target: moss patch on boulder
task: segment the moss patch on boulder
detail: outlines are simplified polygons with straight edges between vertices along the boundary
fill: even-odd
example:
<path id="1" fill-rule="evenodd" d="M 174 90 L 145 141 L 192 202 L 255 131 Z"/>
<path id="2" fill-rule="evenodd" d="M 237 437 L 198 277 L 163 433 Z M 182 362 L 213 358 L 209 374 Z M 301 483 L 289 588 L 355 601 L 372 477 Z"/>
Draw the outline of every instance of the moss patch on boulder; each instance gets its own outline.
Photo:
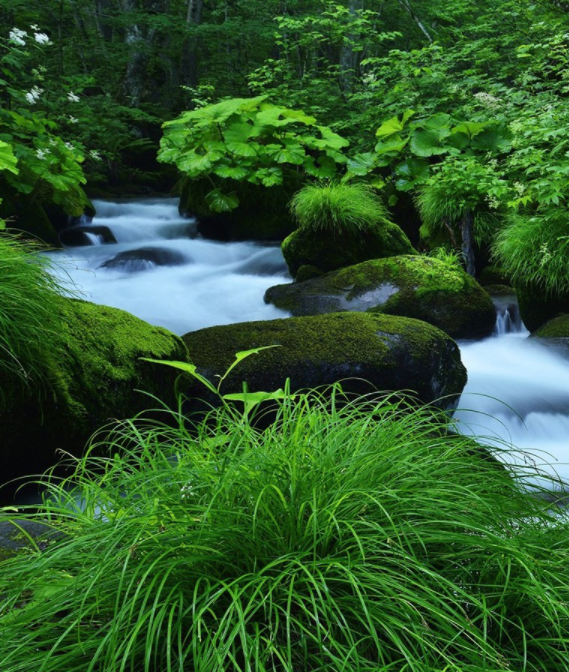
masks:
<path id="1" fill-rule="evenodd" d="M 299 271 L 304 266 L 309 266 L 317 269 L 321 272 L 328 272 L 360 263 L 367 260 L 400 255 L 414 254 L 415 251 L 406 235 L 397 225 L 385 223 L 375 230 L 356 235 L 340 234 L 335 237 L 311 231 L 297 230 L 287 237 L 282 244 L 282 251 L 292 277 L 298 278 Z"/>
<path id="2" fill-rule="evenodd" d="M 569 314 L 563 314 L 547 322 L 531 334 L 532 337 L 546 338 L 551 339 L 569 339 Z"/>
<path id="3" fill-rule="evenodd" d="M 495 311 L 491 298 L 473 278 L 460 269 L 436 259 L 415 255 L 408 255 L 368 261 L 303 282 L 272 287 L 265 293 L 265 301 L 290 312 L 293 316 L 312 315 L 343 311 L 374 312 L 411 317 L 425 321 L 441 329 L 454 338 L 468 338 L 488 335 L 493 330 L 496 318 Z"/>
<path id="4" fill-rule="evenodd" d="M 199 372 L 214 381 L 228 369 L 236 352 L 264 346 L 278 346 L 251 356 L 239 364 L 223 383 L 222 393 L 240 392 L 244 380 L 252 391 L 276 391 L 289 378 L 292 390 L 318 387 L 345 380 L 344 388 L 357 393 L 369 393 L 373 389 L 414 391 L 422 402 L 429 403 L 447 396 L 439 405 L 447 408 L 457 399 L 466 382 L 466 372 L 461 362 L 458 347 L 446 334 L 426 323 L 407 318 L 357 313 L 338 313 L 326 315 L 244 323 L 208 328 L 186 334 L 183 339 Z M 191 393 L 205 398 L 204 390 L 196 385 Z"/>
<path id="5" fill-rule="evenodd" d="M 87 440 L 93 432 L 114 419 L 128 418 L 145 409 L 156 407 L 157 401 L 135 390 L 143 390 L 167 401 L 173 401 L 174 372 L 166 367 L 140 361 L 141 357 L 171 360 L 187 360 L 187 349 L 178 337 L 164 329 L 150 325 L 122 310 L 71 299 L 61 299 L 64 327 L 63 339 L 65 344 L 57 361 L 49 361 L 50 378 L 44 390 L 24 391 L 14 395 L 0 418 L 3 434 L 0 452 L 0 473 L 2 482 L 25 474 L 38 473 L 57 462 L 56 450 L 61 449 L 75 455 L 81 454 Z"/>

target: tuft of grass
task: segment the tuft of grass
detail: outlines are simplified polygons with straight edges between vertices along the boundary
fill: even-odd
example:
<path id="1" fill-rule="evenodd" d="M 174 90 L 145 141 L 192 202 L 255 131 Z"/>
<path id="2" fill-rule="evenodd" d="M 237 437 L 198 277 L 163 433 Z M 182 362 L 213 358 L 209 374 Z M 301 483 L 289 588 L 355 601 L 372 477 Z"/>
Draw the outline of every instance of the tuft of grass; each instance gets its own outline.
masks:
<path id="1" fill-rule="evenodd" d="M 290 209 L 297 222 L 300 229 L 339 235 L 345 234 L 354 235 L 374 230 L 389 221 L 387 209 L 372 187 L 364 183 L 331 182 L 306 186 L 296 193 L 290 202 Z"/>
<path id="2" fill-rule="evenodd" d="M 548 505 L 525 489 L 527 474 L 514 474 L 465 438 L 448 434 L 448 420 L 428 409 L 412 409 L 394 398 L 340 405 L 338 388 L 325 398 L 315 393 L 281 401 L 275 422 L 261 432 L 223 407 L 211 412 L 206 421 L 192 426 L 174 413 L 175 428 L 142 418 L 124 423 L 105 444 L 111 457 L 80 459 L 73 479 L 48 485 L 48 497 L 39 512 L 18 513 L 18 518 L 47 520 L 60 534 L 49 546 L 3 561 L 0 577 L 0 649 L 3 672 L 247 672 L 430 672 L 434 670 L 556 672 L 566 668 L 569 652 L 569 613 L 568 518 L 548 512 Z"/>
<path id="3" fill-rule="evenodd" d="M 529 214 L 516 214 L 508 216 L 505 227 L 499 232 L 494 245 L 493 252 L 495 260 L 504 268 L 504 272 L 510 276 L 515 285 L 532 285 L 552 294 L 566 295 L 569 290 L 569 218 L 563 207 L 541 213 Z"/>
<path id="4" fill-rule="evenodd" d="M 56 357 L 61 347 L 59 302 L 61 281 L 57 280 L 50 271 L 51 261 L 45 256 L 40 254 L 40 246 L 0 230 L 0 376 L 3 381 L 0 405 L 6 395 L 22 384 L 42 382 L 46 375 L 46 368 L 49 360 Z"/>

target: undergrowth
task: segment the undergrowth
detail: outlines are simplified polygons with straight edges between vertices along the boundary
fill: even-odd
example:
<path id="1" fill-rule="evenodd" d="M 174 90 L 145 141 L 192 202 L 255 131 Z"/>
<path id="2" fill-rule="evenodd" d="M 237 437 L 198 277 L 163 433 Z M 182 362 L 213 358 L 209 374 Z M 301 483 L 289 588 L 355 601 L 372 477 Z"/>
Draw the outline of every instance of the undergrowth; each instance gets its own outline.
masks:
<path id="1" fill-rule="evenodd" d="M 175 412 L 165 425 L 145 416 L 123 423 L 95 449 L 107 448 L 107 459 L 88 455 L 78 462 L 72 479 L 48 484 L 46 501 L 39 512 L 19 512 L 16 517 L 48 521 L 61 535 L 45 549 L 35 548 L 3 563 L 0 575 L 0 650 L 3 672 L 248 672 L 482 672 L 565 671 L 569 654 L 569 566 L 567 562 L 568 522 L 526 487 L 531 474 L 515 473 L 464 437 L 448 434 L 448 418 L 429 409 L 413 409 L 396 398 L 340 404 L 338 387 L 329 397 L 314 394 L 285 397 L 271 413 L 273 421 L 262 432 L 226 407 L 212 411 L 206 419 L 192 425 Z"/>

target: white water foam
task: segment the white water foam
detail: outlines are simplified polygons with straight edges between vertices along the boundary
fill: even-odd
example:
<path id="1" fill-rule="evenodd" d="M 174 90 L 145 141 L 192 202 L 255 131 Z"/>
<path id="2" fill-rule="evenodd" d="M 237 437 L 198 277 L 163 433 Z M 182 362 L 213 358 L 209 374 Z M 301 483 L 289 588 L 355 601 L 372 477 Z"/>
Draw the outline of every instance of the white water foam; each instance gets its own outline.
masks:
<path id="1" fill-rule="evenodd" d="M 248 242 L 222 243 L 197 238 L 194 221 L 181 217 L 177 209 L 177 199 L 149 199 L 135 202 L 114 202 L 94 201 L 97 213 L 92 225 L 109 227 L 118 243 L 69 248 L 49 255 L 60 264 L 62 276 L 68 275 L 84 298 L 95 303 L 121 308 L 152 324 L 163 326 L 180 335 L 203 327 L 247 321 L 275 319 L 289 314 L 263 301 L 264 292 L 271 286 L 291 281 L 279 247 Z M 166 257 L 169 251 L 184 258 L 180 265 L 162 265 L 143 260 L 137 264 L 124 264 L 122 268 L 106 268 L 101 266 L 121 252 L 135 253 L 139 249 L 155 248 Z"/>

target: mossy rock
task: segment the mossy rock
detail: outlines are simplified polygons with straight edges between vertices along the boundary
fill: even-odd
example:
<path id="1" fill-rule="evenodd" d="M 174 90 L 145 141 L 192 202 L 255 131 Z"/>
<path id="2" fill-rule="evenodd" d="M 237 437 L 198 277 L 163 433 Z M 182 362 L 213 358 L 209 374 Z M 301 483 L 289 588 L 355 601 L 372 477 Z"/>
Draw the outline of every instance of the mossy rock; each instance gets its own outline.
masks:
<path id="1" fill-rule="evenodd" d="M 137 390 L 142 390 L 172 403 L 175 374 L 170 368 L 141 361 L 142 357 L 170 360 L 187 360 L 187 351 L 182 341 L 165 329 L 150 325 L 124 311 L 83 301 L 61 298 L 64 346 L 56 362 L 49 362 L 50 379 L 41 393 L 37 390 L 6 395 L 10 401 L 0 417 L 3 433 L 0 451 L 0 483 L 30 473 L 37 474 L 58 461 L 56 451 L 60 449 L 79 456 L 92 433 L 113 420 L 128 418 L 145 409 L 156 407 L 157 401 Z"/>
<path id="2" fill-rule="evenodd" d="M 265 294 L 265 301 L 290 312 L 293 316 L 314 315 L 343 311 L 374 312 L 411 317 L 425 321 L 441 329 L 454 338 L 469 338 L 485 336 L 492 332 L 496 317 L 492 299 L 473 278 L 457 267 L 452 267 L 437 259 L 416 255 L 408 255 L 373 260 L 326 274 L 321 277 L 303 282 L 270 287 Z"/>
<path id="3" fill-rule="evenodd" d="M 414 254 L 415 251 L 406 235 L 397 225 L 385 223 L 373 231 L 363 232 L 357 235 L 339 234 L 335 236 L 321 232 L 317 233 L 300 229 L 295 231 L 285 239 L 282 245 L 283 256 L 293 277 L 298 278 L 299 271 L 304 266 L 311 266 L 324 273 L 360 263 L 367 260 L 400 255 Z"/>
<path id="4" fill-rule="evenodd" d="M 510 285 L 496 284 L 492 285 L 484 285 L 484 290 L 492 296 L 516 296 L 516 292 Z"/>
<path id="5" fill-rule="evenodd" d="M 43 206 L 37 202 L 28 202 L 20 200 L 14 201 L 4 197 L 0 206 L 0 217 L 7 220 L 8 230 L 15 233 L 21 233 L 27 238 L 41 241 L 50 247 L 61 247 L 57 232 L 55 228 L 47 215 Z"/>
<path id="6" fill-rule="evenodd" d="M 563 314 L 547 322 L 531 334 L 531 337 L 545 338 L 550 339 L 564 339 L 569 343 L 569 314 Z"/>
<path id="7" fill-rule="evenodd" d="M 284 386 L 289 378 L 292 391 L 323 386 L 342 381 L 344 389 L 359 393 L 368 393 L 374 389 L 383 391 L 402 390 L 414 392 L 422 402 L 430 403 L 440 399 L 439 405 L 446 408 L 456 402 L 466 382 L 466 374 L 457 345 L 443 332 L 419 320 L 376 314 L 339 313 L 326 315 L 244 323 L 208 328 L 186 334 L 183 339 L 199 372 L 215 383 L 233 361 L 236 352 L 264 346 L 278 346 L 248 357 L 237 366 L 223 383 L 222 393 L 241 392 L 244 380 L 252 391 L 274 391 Z M 194 386 L 192 393 L 207 398 L 203 389 Z"/>
<path id="8" fill-rule="evenodd" d="M 193 215 L 198 219 L 197 231 L 205 238 L 223 241 L 255 240 L 262 241 L 281 241 L 293 231 L 295 227 L 288 210 L 288 204 L 294 192 L 300 186 L 296 181 L 286 186 L 277 186 L 269 188 L 244 182 L 226 180 L 221 187 L 224 193 L 234 193 L 238 196 L 240 204 L 234 211 L 223 213 L 215 213 L 210 210 L 205 197 L 213 188 L 210 180 L 192 180 L 186 179 L 179 186 L 180 200 L 179 209 L 182 216 Z"/>
<path id="9" fill-rule="evenodd" d="M 516 290 L 521 317 L 525 325 L 530 332 L 534 332 L 547 322 L 560 315 L 565 313 L 569 313 L 569 296 L 554 296 L 548 295 L 534 287 L 522 286 L 516 286 Z"/>

